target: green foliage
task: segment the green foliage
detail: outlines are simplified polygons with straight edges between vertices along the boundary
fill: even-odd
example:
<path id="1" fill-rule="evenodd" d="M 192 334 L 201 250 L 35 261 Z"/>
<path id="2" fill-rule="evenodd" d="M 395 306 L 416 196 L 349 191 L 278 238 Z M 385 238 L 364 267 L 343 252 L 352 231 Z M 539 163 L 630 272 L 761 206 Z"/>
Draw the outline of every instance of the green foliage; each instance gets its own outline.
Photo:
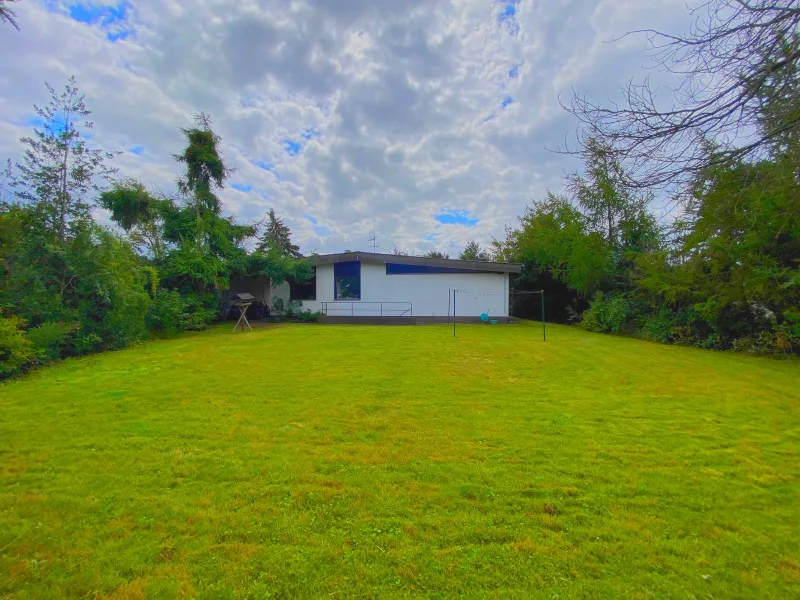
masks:
<path id="1" fill-rule="evenodd" d="M 11 376 L 20 372 L 37 359 L 36 352 L 31 341 L 25 335 L 23 329 L 24 321 L 17 316 L 5 317 L 0 316 L 0 380 Z"/>
<path id="2" fill-rule="evenodd" d="M 622 333 L 631 327 L 634 317 L 634 313 L 630 300 L 625 294 L 605 295 L 601 292 L 597 292 L 590 303 L 590 307 L 582 314 L 581 325 L 584 329 L 595 332 L 617 334 Z"/>
<path id="3" fill-rule="evenodd" d="M 173 290 L 162 289 L 158 290 L 147 316 L 147 324 L 150 329 L 172 335 L 182 331 L 197 331 L 205 329 L 216 318 L 216 309 L 213 295 L 204 296 L 191 293 L 183 294 Z"/>
<path id="4" fill-rule="evenodd" d="M 439 251 L 433 250 L 424 254 L 423 257 L 427 258 L 442 259 L 449 259 L 449 255 Z"/>
<path id="5" fill-rule="evenodd" d="M 489 252 L 480 246 L 479 242 L 473 241 L 469 241 L 459 256 L 459 260 L 482 261 L 490 261 L 491 257 Z"/>
<path id="6" fill-rule="evenodd" d="M 291 242 L 291 232 L 288 226 L 286 226 L 282 219 L 276 216 L 274 209 L 270 208 L 267 214 L 267 221 L 265 230 L 257 248 L 258 252 L 265 254 L 269 254 L 294 258 L 299 258 L 303 255 L 299 252 L 299 247 Z"/>
<path id="7" fill-rule="evenodd" d="M 99 204 L 111 212 L 111 219 L 126 231 L 130 240 L 137 249 L 146 251 L 156 262 L 164 259 L 166 240 L 164 239 L 163 224 L 165 215 L 169 214 L 170 202 L 167 198 L 158 199 L 148 192 L 144 185 L 132 179 L 128 179 L 122 182 L 116 182 L 110 190 L 105 191 L 100 195 Z"/>
<path id="8" fill-rule="evenodd" d="M 13 221 L 20 218 L 19 211 L 26 211 L 27 231 L 13 242 L 13 250 L 5 256 L 6 264 L 10 264 L 9 275 L 0 288 L 0 302 L 11 307 L 34 328 L 45 323 L 78 323 L 77 330 L 61 354 L 70 355 L 98 350 L 123 347 L 142 338 L 144 334 L 144 317 L 149 307 L 149 298 L 138 260 L 132 248 L 125 242 L 91 222 L 71 223 L 72 236 L 63 243 L 54 240 L 45 221 L 35 208 L 25 209 L 15 208 L 0 216 L 0 223 L 8 218 Z"/>
<path id="9" fill-rule="evenodd" d="M 546 201 L 534 202 L 520 219 L 520 228 L 507 230 L 507 237 L 500 250 L 503 260 L 525 263 L 525 270 L 529 275 L 538 273 L 549 272 L 553 278 L 584 294 L 590 294 L 602 287 L 609 269 L 611 258 L 601 235 L 587 231 L 586 219 L 565 197 L 548 193 Z"/>
<path id="10" fill-rule="evenodd" d="M 79 328 L 79 323 L 46 322 L 38 326 L 27 331 L 26 335 L 38 357 L 41 361 L 48 362 L 60 359 L 68 349 L 70 344 L 70 338 Z"/>
<path id="11" fill-rule="evenodd" d="M 89 216 L 88 194 L 100 190 L 99 185 L 116 171 L 106 165 L 106 161 L 114 157 L 113 153 L 89 148 L 81 135 L 79 127 L 91 128 L 93 124 L 85 119 L 92 113 L 86 107 L 73 75 L 69 80 L 63 93 L 59 95 L 50 85 L 45 84 L 51 96 L 50 102 L 42 108 L 34 105 L 34 109 L 43 124 L 40 129 L 34 129 L 33 136 L 27 136 L 20 139 L 25 148 L 22 163 L 18 164 L 11 184 L 16 191 L 17 197 L 36 207 L 38 213 L 43 217 L 47 228 L 59 242 L 64 242 L 73 223 L 82 224 Z"/>
<path id="12" fill-rule="evenodd" d="M 284 315 L 286 312 L 286 305 L 283 299 L 275 295 L 272 300 L 272 309 L 275 314 L 276 312 L 278 316 Z"/>
<path id="13" fill-rule="evenodd" d="M 269 277 L 273 286 L 288 280 L 304 283 L 309 282 L 313 276 L 313 266 L 308 259 L 296 259 L 273 248 L 267 253 L 255 252 L 248 257 L 244 273 L 251 275 L 263 275 Z"/>

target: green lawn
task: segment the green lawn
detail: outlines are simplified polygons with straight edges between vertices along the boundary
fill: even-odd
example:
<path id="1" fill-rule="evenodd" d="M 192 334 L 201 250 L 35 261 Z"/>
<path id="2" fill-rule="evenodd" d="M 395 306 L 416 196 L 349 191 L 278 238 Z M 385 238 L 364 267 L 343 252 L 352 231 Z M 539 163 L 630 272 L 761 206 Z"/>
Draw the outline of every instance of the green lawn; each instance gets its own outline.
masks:
<path id="1" fill-rule="evenodd" d="M 553 326 L 544 344 L 537 324 L 509 326 L 461 326 L 456 340 L 445 327 L 284 326 L 231 335 L 228 327 L 62 363 L 0 387 L 0 598 L 189 598 L 348 597 L 691 598 L 800 598 L 800 364 L 665 346 Z"/>

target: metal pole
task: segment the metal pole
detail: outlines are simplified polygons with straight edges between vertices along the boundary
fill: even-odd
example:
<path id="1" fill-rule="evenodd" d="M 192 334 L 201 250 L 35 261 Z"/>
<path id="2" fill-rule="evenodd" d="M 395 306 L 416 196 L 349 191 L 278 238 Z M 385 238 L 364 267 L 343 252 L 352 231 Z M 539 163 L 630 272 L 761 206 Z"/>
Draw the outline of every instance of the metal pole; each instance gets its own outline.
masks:
<path id="1" fill-rule="evenodd" d="M 542 315 L 543 337 L 543 341 L 547 342 L 546 341 L 546 328 L 545 307 L 545 303 L 544 292 L 543 290 L 540 292 L 541 296 Z"/>
<path id="2" fill-rule="evenodd" d="M 453 333 L 454 339 L 456 336 L 456 298 L 457 290 L 453 290 Z"/>
<path id="3" fill-rule="evenodd" d="M 447 317 L 448 319 L 447 323 L 449 324 L 450 320 L 450 313 L 451 303 L 450 305 L 451 299 L 451 291 L 449 288 L 448 293 L 448 310 Z"/>

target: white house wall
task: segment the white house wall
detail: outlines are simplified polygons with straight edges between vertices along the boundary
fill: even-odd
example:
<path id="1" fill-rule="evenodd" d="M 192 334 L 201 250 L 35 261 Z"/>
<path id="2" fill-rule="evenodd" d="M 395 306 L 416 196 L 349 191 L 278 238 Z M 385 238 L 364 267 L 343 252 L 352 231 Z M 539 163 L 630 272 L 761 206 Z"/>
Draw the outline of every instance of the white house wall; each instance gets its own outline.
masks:
<path id="1" fill-rule="evenodd" d="M 334 301 L 334 265 L 321 265 L 317 267 L 317 301 L 303 301 L 303 308 L 318 311 L 322 310 L 322 302 L 329 302 L 327 313 L 331 316 L 386 316 L 396 316 L 408 306 L 383 304 L 383 314 L 379 303 L 399 302 L 412 304 L 413 316 L 427 316 L 446 317 L 448 313 L 449 290 L 458 289 L 456 300 L 457 315 L 475 317 L 487 312 L 493 317 L 508 317 L 509 279 L 507 274 L 483 273 L 460 273 L 398 274 L 387 275 L 385 265 L 361 262 L 361 299 L 356 301 L 344 300 Z"/>

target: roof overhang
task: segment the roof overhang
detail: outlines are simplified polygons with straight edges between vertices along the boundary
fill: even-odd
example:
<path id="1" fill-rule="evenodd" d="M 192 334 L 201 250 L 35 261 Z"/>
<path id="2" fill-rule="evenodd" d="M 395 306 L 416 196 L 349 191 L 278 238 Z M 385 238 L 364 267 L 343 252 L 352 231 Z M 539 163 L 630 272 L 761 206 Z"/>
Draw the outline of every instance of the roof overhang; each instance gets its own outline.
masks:
<path id="1" fill-rule="evenodd" d="M 311 256 L 309 260 L 316 266 L 334 264 L 344 262 L 358 261 L 366 263 L 381 264 L 385 263 L 451 268 L 477 272 L 498 273 L 520 273 L 523 265 L 516 263 L 510 263 L 429 258 L 361 252 L 347 252 L 343 253 Z"/>

